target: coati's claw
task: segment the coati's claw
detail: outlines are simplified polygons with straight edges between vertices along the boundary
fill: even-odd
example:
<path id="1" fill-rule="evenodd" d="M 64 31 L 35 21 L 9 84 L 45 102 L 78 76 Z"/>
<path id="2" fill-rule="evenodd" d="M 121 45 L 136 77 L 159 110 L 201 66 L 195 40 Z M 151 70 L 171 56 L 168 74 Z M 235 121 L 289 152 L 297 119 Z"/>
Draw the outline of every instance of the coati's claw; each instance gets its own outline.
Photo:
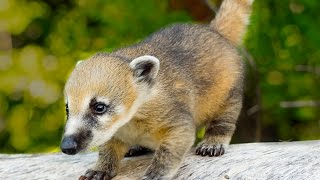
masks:
<path id="1" fill-rule="evenodd" d="M 133 146 L 133 147 L 129 149 L 129 150 L 125 155 L 125 157 L 131 157 L 145 155 L 150 153 L 153 152 L 152 150 L 141 146 Z"/>
<path id="2" fill-rule="evenodd" d="M 78 180 L 111 180 L 112 178 L 105 172 L 99 171 L 95 171 L 90 169 L 86 171 L 85 175 L 80 176 Z"/>
<path id="3" fill-rule="evenodd" d="M 196 149 L 196 155 L 207 156 L 213 157 L 214 156 L 220 156 L 224 154 L 225 152 L 225 145 L 222 144 L 218 145 L 210 145 L 203 144 L 199 145 Z"/>

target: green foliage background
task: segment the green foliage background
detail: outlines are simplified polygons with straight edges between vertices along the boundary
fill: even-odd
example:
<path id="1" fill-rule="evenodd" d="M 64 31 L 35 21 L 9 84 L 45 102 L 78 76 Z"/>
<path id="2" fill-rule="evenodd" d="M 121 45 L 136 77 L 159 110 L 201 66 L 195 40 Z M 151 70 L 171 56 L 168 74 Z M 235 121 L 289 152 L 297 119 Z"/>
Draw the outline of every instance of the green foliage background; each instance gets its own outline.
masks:
<path id="1" fill-rule="evenodd" d="M 113 1 L 101 0 L 94 1 L 86 0 L 75 1 L 71 0 L 0 0 L 0 152 L 12 153 L 31 152 L 57 152 L 65 120 L 63 97 L 63 88 L 65 80 L 77 61 L 86 58 L 98 51 L 107 51 L 137 42 L 146 36 L 164 26 L 173 22 L 187 22 L 194 21 L 188 12 L 180 10 L 173 10 L 169 8 L 169 0 L 117 0 Z M 320 135 L 320 118 L 319 107 L 309 107 L 286 109 L 280 107 L 279 102 L 287 100 L 320 100 L 319 90 L 320 66 L 320 18 L 319 14 L 320 2 L 316 0 L 270 0 L 266 1 L 256 0 L 252 19 L 245 45 L 256 61 L 261 82 L 262 118 L 263 140 L 297 140 L 318 139 Z M 315 68 L 307 72 L 299 72 L 295 70 L 298 65 L 302 65 Z M 268 132 L 271 128 L 273 133 Z"/>
<path id="2" fill-rule="evenodd" d="M 261 81 L 262 107 L 262 129 L 268 130 L 272 127 L 275 133 L 269 137 L 265 137 L 266 140 L 297 140 L 320 139 L 320 109 L 319 105 L 320 95 L 318 92 L 320 88 L 320 27 L 318 24 L 320 21 L 319 11 L 320 5 L 320 1 L 314 0 L 283 0 L 279 1 L 273 0 L 257 0 L 254 9 L 255 13 L 252 19 L 252 23 L 246 43 L 247 47 L 256 61 Z M 286 109 L 280 107 L 278 102 L 285 101 L 297 101 L 309 101 L 311 100 L 319 102 L 317 107 L 306 107 Z M 307 71 L 299 72 L 299 66 L 307 67 Z M 265 130 L 264 134 L 269 134 Z"/>

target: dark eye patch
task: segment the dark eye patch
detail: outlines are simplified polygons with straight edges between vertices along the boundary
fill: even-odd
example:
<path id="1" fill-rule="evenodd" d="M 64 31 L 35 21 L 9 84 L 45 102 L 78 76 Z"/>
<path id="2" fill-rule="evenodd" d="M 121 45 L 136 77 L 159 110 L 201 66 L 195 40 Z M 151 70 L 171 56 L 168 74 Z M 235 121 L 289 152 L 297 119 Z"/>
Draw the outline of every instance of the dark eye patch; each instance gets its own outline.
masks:
<path id="1" fill-rule="evenodd" d="M 97 115 L 102 115 L 106 113 L 112 113 L 113 109 L 112 111 L 112 106 L 110 104 L 106 104 L 103 102 L 97 102 L 95 98 L 91 100 L 90 105 L 90 110 L 92 114 Z"/>

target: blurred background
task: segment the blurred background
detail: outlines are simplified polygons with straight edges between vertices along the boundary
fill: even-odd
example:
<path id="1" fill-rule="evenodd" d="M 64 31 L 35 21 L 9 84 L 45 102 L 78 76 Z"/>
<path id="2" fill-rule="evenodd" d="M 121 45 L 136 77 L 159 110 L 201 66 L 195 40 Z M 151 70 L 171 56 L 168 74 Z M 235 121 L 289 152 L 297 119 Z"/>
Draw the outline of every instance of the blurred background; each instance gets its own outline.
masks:
<path id="1" fill-rule="evenodd" d="M 186 22 L 207 23 L 216 15 L 212 10 L 217 10 L 222 0 L 211 0 L 211 10 L 206 4 L 204 0 L 83 0 L 0 0 L 0 153 L 18 153 L 51 152 L 58 151 L 64 124 L 66 119 L 62 92 L 65 81 L 78 60 L 86 58 L 99 51 L 108 51 L 137 42 L 153 32 L 169 24 L 176 22 Z M 286 141 L 320 139 L 320 52 L 320 0 L 256 0 L 253 9 L 253 15 L 242 53 L 247 66 L 246 94 L 244 106 L 233 141 L 235 143 L 261 141 Z"/>

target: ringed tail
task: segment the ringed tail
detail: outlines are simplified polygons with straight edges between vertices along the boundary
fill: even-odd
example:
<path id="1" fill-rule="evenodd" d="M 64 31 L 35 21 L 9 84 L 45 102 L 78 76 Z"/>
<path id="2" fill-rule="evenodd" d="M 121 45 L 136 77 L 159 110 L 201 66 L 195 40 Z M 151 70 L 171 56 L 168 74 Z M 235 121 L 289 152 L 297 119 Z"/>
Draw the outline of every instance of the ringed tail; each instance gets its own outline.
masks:
<path id="1" fill-rule="evenodd" d="M 240 45 L 242 42 L 243 36 L 245 35 L 251 12 L 251 7 L 253 3 L 254 0 L 224 0 L 222 3 L 220 8 L 216 16 L 212 21 L 210 25 L 213 28 L 217 31 L 223 36 L 236 45 Z"/>

